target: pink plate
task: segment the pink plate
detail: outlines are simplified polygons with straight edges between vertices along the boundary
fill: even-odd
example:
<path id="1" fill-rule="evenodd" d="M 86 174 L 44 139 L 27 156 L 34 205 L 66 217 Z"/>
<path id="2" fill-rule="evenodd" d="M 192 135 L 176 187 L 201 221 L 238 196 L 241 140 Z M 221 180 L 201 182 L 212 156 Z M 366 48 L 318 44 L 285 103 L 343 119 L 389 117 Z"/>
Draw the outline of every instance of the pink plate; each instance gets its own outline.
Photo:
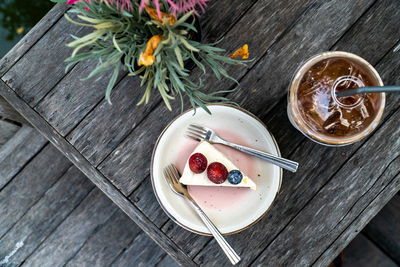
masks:
<path id="1" fill-rule="evenodd" d="M 154 148 L 151 164 L 151 177 L 154 192 L 160 205 L 171 219 L 184 228 L 198 234 L 209 235 L 209 231 L 184 199 L 171 191 L 163 176 L 162 171 L 165 166 L 172 163 L 176 165 L 181 172 L 190 154 L 196 146 L 196 142 L 184 137 L 185 130 L 189 124 L 196 123 L 216 130 L 220 136 L 229 141 L 266 151 L 275 155 L 281 155 L 275 140 L 260 120 L 250 113 L 237 107 L 226 105 L 208 105 L 212 115 L 207 114 L 204 110 L 198 108 L 193 116 L 193 110 L 189 110 L 175 118 L 164 130 L 159 137 Z M 211 187 L 195 186 L 189 186 L 189 192 L 223 234 L 232 234 L 248 228 L 264 216 L 270 207 L 280 189 L 282 177 L 282 170 L 276 166 L 222 145 L 214 145 L 246 174 L 256 182 L 258 187 L 256 191 L 246 188 Z"/>

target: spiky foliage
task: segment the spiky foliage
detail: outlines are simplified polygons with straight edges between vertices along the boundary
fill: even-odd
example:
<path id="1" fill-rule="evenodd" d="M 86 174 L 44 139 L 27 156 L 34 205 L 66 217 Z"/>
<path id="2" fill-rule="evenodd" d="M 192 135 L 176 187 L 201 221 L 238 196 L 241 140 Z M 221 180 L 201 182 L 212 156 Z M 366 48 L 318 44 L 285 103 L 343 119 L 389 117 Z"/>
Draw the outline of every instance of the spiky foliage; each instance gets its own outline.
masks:
<path id="1" fill-rule="evenodd" d="M 141 9 L 142 11 L 144 7 L 152 2 L 158 12 L 158 13 L 160 17 L 160 7 L 162 4 L 162 2 L 167 2 L 171 9 L 168 11 L 176 16 L 180 14 L 184 14 L 193 11 L 197 15 L 199 15 L 196 10 L 196 8 L 199 8 L 204 12 L 206 5 L 210 0 L 157 0 L 141 0 Z"/>
<path id="2" fill-rule="evenodd" d="M 76 22 L 67 15 L 67 19 L 76 24 L 94 28 L 93 32 L 81 37 L 75 37 L 75 40 L 67 45 L 74 48 L 72 55 L 66 60 L 69 64 L 67 69 L 78 62 L 88 60 L 96 62 L 96 66 L 86 79 L 91 78 L 106 71 L 112 71 L 113 73 L 106 90 L 106 98 L 109 102 L 111 91 L 115 84 L 121 67 L 129 71 L 129 75 L 140 75 L 141 85 L 146 87 L 143 97 L 137 104 L 148 103 L 152 90 L 158 90 L 167 107 L 171 110 L 170 100 L 178 95 L 181 100 L 183 110 L 183 94 L 187 95 L 193 107 L 200 106 L 209 112 L 205 104 L 213 102 L 230 102 L 220 95 L 221 91 L 208 94 L 203 93 L 199 90 L 202 86 L 201 80 L 196 83 L 189 78 L 189 70 L 185 68 L 185 62 L 190 59 L 201 69 L 205 72 L 207 64 L 219 80 L 223 76 L 235 80 L 227 74 L 221 63 L 236 64 L 244 64 L 244 61 L 234 59 L 221 55 L 224 50 L 215 46 L 215 44 L 205 44 L 189 39 L 190 32 L 196 32 L 196 28 L 188 21 L 192 16 L 191 12 L 179 18 L 174 25 L 170 25 L 164 17 L 163 23 L 153 19 L 145 12 L 140 13 L 139 3 L 134 3 L 130 11 L 122 11 L 108 1 L 101 1 L 88 3 L 84 1 L 78 2 L 70 12 L 77 13 L 77 17 L 81 22 Z M 147 43 L 151 37 L 157 35 L 164 37 L 154 51 L 155 63 L 149 66 L 136 66 L 141 54 L 146 48 Z M 80 52 L 85 48 L 85 52 Z"/>

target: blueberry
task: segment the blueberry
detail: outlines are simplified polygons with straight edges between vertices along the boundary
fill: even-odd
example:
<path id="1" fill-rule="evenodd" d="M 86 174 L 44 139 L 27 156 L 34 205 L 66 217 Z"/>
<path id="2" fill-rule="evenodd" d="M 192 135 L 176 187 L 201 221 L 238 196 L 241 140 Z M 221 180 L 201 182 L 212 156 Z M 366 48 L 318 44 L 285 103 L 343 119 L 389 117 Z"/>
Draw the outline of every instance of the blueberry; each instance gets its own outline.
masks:
<path id="1" fill-rule="evenodd" d="M 235 184 L 235 185 L 240 183 L 241 182 L 243 177 L 242 173 L 238 170 L 233 170 L 229 172 L 228 176 L 228 180 L 231 184 Z"/>

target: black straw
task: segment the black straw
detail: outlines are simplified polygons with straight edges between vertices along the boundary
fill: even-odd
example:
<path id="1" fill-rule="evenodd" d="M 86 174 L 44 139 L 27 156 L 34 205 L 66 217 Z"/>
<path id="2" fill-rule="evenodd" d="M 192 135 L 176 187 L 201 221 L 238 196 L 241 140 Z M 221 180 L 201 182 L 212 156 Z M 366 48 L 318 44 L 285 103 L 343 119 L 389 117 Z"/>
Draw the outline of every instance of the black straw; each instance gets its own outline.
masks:
<path id="1" fill-rule="evenodd" d="M 397 85 L 393 86 L 377 86 L 365 87 L 361 87 L 354 89 L 338 92 L 336 94 L 337 97 L 344 97 L 357 94 L 374 93 L 379 93 L 386 92 L 384 93 L 400 92 L 400 85 Z"/>

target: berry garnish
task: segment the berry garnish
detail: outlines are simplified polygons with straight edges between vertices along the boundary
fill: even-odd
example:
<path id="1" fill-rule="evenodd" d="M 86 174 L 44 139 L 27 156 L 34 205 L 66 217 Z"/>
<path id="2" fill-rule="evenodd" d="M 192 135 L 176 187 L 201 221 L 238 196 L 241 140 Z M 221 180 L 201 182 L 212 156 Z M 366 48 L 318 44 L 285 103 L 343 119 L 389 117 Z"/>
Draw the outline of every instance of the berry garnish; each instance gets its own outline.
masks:
<path id="1" fill-rule="evenodd" d="M 207 163 L 208 163 L 206 158 L 203 154 L 199 153 L 194 153 L 189 159 L 189 166 L 192 172 L 199 174 L 205 171 L 207 167 Z"/>
<path id="2" fill-rule="evenodd" d="M 238 170 L 233 170 L 229 172 L 228 177 L 228 181 L 232 184 L 236 185 L 240 183 L 241 182 L 243 177 L 242 173 Z"/>
<path id="3" fill-rule="evenodd" d="M 211 181 L 216 184 L 220 184 L 224 182 L 227 178 L 228 174 L 228 172 L 225 166 L 222 164 L 218 162 L 214 162 L 210 164 L 207 169 L 207 175 L 210 181 Z"/>

